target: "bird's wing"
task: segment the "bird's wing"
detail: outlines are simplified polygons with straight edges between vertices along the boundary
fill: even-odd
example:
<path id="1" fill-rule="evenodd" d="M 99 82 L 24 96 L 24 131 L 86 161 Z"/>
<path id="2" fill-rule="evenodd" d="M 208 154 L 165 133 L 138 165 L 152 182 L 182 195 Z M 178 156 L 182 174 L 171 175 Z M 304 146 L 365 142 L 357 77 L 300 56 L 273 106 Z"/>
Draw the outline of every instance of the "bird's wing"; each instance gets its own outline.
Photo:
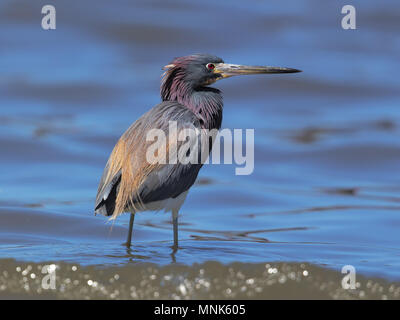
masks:
<path id="1" fill-rule="evenodd" d="M 175 197 L 188 190 L 194 183 L 202 164 L 201 162 L 184 164 L 179 161 L 175 164 L 165 163 L 148 163 L 146 156 L 147 151 L 150 145 L 154 144 L 154 140 L 148 142 L 146 138 L 150 129 L 160 129 L 165 133 L 167 154 L 171 150 L 179 150 L 184 142 L 179 141 L 169 133 L 169 121 L 176 121 L 178 134 L 183 128 L 201 131 L 200 121 L 194 113 L 177 102 L 169 102 L 165 101 L 156 106 L 136 121 L 122 136 L 116 145 L 106 165 L 98 190 L 95 212 L 114 217 L 125 211 L 127 207 L 137 207 L 139 211 L 143 204 Z M 198 155 L 201 156 L 201 144 L 198 144 Z"/>
<path id="2" fill-rule="evenodd" d="M 115 207 L 115 203 L 119 187 L 119 184 L 121 180 L 121 170 L 116 173 L 108 183 L 106 183 L 106 178 L 108 170 L 107 165 L 103 173 L 99 186 L 99 189 L 96 197 L 95 208 L 95 214 L 99 213 L 106 216 L 110 215 L 110 213 L 114 212 Z"/>

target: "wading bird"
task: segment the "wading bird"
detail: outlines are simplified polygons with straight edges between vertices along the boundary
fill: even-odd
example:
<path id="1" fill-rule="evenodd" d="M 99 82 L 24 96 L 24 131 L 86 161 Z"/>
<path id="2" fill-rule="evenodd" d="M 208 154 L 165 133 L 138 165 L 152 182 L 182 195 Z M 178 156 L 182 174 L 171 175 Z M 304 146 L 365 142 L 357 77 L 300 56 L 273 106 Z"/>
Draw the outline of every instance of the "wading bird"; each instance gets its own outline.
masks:
<path id="1" fill-rule="evenodd" d="M 221 92 L 217 89 L 207 86 L 219 80 L 237 75 L 290 73 L 301 72 L 297 69 L 262 66 L 248 66 L 224 63 L 221 58 L 206 54 L 196 54 L 175 59 L 165 67 L 161 85 L 161 94 L 162 102 L 154 107 L 133 123 L 121 137 L 112 151 L 105 168 L 99 186 L 95 206 L 95 214 L 99 213 L 114 219 L 124 212 L 130 212 L 130 218 L 128 236 L 126 246 L 131 246 L 132 233 L 135 213 L 140 211 L 161 210 L 172 213 L 174 241 L 173 249 L 178 249 L 178 213 L 187 195 L 189 189 L 194 183 L 203 163 L 190 163 L 186 164 L 178 163 L 155 164 L 147 162 L 146 153 L 149 143 L 146 138 L 147 132 L 152 129 L 160 129 L 167 132 L 170 121 L 176 121 L 179 128 L 220 129 L 222 120 L 223 102 Z M 169 139 L 167 149 L 173 148 Z"/>

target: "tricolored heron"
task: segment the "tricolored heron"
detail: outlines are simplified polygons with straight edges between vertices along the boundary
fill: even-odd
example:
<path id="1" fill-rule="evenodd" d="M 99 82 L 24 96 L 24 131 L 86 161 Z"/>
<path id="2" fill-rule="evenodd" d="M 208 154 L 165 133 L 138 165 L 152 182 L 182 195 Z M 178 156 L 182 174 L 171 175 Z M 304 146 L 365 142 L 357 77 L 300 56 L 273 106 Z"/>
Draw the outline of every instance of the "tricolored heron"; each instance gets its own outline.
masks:
<path id="1" fill-rule="evenodd" d="M 218 80 L 236 75 L 259 74 L 295 73 L 301 71 L 296 69 L 264 66 L 249 66 L 225 63 L 221 58 L 206 54 L 196 54 L 174 59 L 171 63 L 164 67 L 165 71 L 161 85 L 161 94 L 162 102 L 154 107 L 133 123 L 121 137 L 114 148 L 106 165 L 99 185 L 95 207 L 95 214 L 100 213 L 113 219 L 125 212 L 131 212 L 130 217 L 128 236 L 126 246 L 131 246 L 132 233 L 135 213 L 140 211 L 157 210 L 164 210 L 172 213 L 174 241 L 174 250 L 178 248 L 178 213 L 187 195 L 189 189 L 194 183 L 203 163 L 170 163 L 156 165 L 148 163 L 146 159 L 146 151 L 148 144 L 146 133 L 151 129 L 157 128 L 167 132 L 169 121 L 176 121 L 180 128 L 220 129 L 222 120 L 223 102 L 221 93 L 218 89 L 207 87 Z"/>

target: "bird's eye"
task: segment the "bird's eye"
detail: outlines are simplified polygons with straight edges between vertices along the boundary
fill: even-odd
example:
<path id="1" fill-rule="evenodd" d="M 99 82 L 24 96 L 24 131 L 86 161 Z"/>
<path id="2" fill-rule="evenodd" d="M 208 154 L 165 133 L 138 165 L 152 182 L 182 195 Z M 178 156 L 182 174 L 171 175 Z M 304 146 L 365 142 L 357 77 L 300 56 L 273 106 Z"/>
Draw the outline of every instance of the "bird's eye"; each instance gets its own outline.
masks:
<path id="1" fill-rule="evenodd" d="M 213 63 L 209 63 L 206 65 L 207 69 L 211 70 L 215 69 L 215 65 Z"/>

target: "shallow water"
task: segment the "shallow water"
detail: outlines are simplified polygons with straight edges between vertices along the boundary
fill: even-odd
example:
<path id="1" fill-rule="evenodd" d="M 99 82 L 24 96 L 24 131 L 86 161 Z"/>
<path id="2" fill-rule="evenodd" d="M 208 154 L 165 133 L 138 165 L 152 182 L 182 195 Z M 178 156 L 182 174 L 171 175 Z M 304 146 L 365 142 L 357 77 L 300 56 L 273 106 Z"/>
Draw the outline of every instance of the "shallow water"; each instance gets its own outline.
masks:
<path id="1" fill-rule="evenodd" d="M 346 31 L 340 27 L 342 1 L 323 3 L 317 1 L 249 2 L 232 1 L 228 3 L 177 1 L 114 1 L 112 6 L 107 1 L 53 1 L 57 11 L 57 30 L 44 32 L 40 27 L 40 3 L 13 0 L 0 2 L 0 174 L 0 257 L 32 262 L 62 262 L 111 268 L 145 262 L 166 265 L 176 262 L 187 266 L 212 260 L 222 263 L 241 263 L 293 262 L 296 269 L 303 261 L 339 272 L 344 265 L 354 265 L 358 274 L 393 281 L 400 281 L 400 194 L 400 160 L 399 65 L 400 41 L 398 34 L 400 6 L 396 1 L 365 1 L 357 6 L 358 30 Z M 171 58 L 195 52 L 209 52 L 223 57 L 226 62 L 286 66 L 304 70 L 302 74 L 233 78 L 215 84 L 224 92 L 225 109 L 223 128 L 255 128 L 255 172 L 249 176 L 235 176 L 235 165 L 207 165 L 203 168 L 182 209 L 180 220 L 180 251 L 171 256 L 172 228 L 169 215 L 142 212 L 135 220 L 134 247 L 128 251 L 122 244 L 126 238 L 128 215 L 111 224 L 103 217 L 93 215 L 93 205 L 99 179 L 108 156 L 118 138 L 134 120 L 160 100 L 158 92 L 161 69 Z M 13 268 L 15 261 L 1 259 L 0 268 Z M 327 277 L 332 271 L 317 269 Z"/>

